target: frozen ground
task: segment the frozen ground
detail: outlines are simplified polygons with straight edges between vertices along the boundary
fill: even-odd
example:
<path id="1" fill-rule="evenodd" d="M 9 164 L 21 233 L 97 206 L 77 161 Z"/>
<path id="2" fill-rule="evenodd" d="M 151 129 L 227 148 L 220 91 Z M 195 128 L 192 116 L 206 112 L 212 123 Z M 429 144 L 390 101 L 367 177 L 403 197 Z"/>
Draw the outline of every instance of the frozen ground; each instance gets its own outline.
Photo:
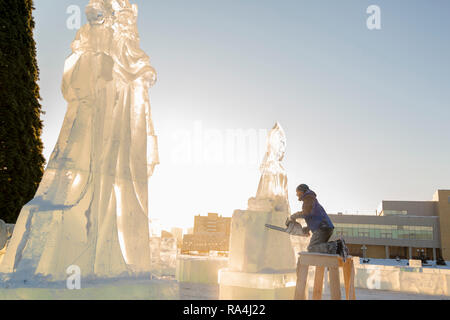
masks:
<path id="1" fill-rule="evenodd" d="M 407 266 L 409 261 L 410 260 L 403 259 L 398 261 L 394 259 L 368 259 L 370 260 L 368 264 L 375 265 L 396 266 Z M 446 269 L 450 269 L 450 262 L 446 261 L 447 266 L 442 266 L 436 265 L 435 261 L 430 260 L 429 259 L 428 264 L 422 266 L 425 268 L 431 268 Z M 364 259 L 360 259 L 361 263 L 363 265 L 362 260 Z"/>
<path id="2" fill-rule="evenodd" d="M 99 285 L 90 285 L 81 290 L 73 290 L 50 288 L 26 288 L 0 289 L 0 300 L 20 300 L 24 299 L 45 300 L 76 300 L 80 299 L 97 300 L 175 300 L 179 299 L 184 300 L 217 300 L 219 296 L 219 286 L 215 285 L 182 283 L 178 285 L 176 281 L 172 280 L 160 280 L 156 281 L 144 280 L 135 281 L 123 280 L 118 280 L 117 282 Z M 361 289 L 357 288 L 356 291 L 357 300 L 450 300 L 450 296 L 437 296 L 413 294 L 376 290 Z M 330 296 L 328 290 L 324 289 L 323 300 L 329 300 Z M 344 291 L 341 296 L 344 297 Z"/>
<path id="3" fill-rule="evenodd" d="M 169 280 L 127 279 L 113 279 L 115 280 L 102 281 L 94 283 L 81 282 L 82 289 L 78 290 L 71 290 L 65 289 L 65 284 L 61 283 L 46 287 L 41 284 L 39 287 L 11 286 L 8 289 L 4 288 L 0 288 L 0 301 L 5 300 L 175 300 L 180 299 L 177 281 Z"/>
<path id="4" fill-rule="evenodd" d="M 373 290 L 356 288 L 356 294 L 357 300 L 450 300 L 450 296 L 440 296 L 424 295 L 403 293 L 378 290 Z M 214 300 L 218 299 L 219 293 L 219 286 L 217 285 L 186 284 L 180 284 L 180 298 L 183 300 Z M 323 300 L 329 300 L 330 296 L 328 290 L 324 289 Z M 346 297 L 343 289 L 342 291 L 342 297 Z M 312 291 L 310 291 L 310 298 L 312 295 Z"/>

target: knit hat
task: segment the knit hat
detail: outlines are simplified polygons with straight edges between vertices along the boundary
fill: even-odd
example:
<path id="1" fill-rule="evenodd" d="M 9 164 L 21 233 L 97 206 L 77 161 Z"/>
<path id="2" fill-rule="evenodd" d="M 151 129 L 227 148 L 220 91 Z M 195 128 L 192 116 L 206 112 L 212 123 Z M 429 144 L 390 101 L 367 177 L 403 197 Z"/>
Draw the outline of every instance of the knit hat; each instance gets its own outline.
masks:
<path id="1" fill-rule="evenodd" d="M 302 184 L 297 187 L 297 191 L 306 192 L 310 190 L 308 185 L 304 184 Z"/>

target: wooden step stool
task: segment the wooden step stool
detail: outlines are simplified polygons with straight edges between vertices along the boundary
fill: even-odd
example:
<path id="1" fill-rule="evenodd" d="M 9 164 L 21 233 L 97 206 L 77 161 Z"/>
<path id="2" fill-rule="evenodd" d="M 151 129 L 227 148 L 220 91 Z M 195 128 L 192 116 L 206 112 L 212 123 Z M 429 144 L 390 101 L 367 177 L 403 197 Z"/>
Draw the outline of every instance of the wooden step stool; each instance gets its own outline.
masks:
<path id="1" fill-rule="evenodd" d="M 329 269 L 329 279 L 331 298 L 333 300 L 341 300 L 339 267 L 343 268 L 344 280 L 346 296 L 346 300 L 356 300 L 354 282 L 355 273 L 353 262 L 353 257 L 348 257 L 345 263 L 340 255 L 336 255 L 302 252 L 299 255 L 297 267 L 297 282 L 294 300 L 308 300 L 308 291 L 307 281 L 309 269 L 310 266 L 315 266 L 315 274 L 313 294 L 313 300 L 322 300 L 322 293 L 325 267 Z"/>

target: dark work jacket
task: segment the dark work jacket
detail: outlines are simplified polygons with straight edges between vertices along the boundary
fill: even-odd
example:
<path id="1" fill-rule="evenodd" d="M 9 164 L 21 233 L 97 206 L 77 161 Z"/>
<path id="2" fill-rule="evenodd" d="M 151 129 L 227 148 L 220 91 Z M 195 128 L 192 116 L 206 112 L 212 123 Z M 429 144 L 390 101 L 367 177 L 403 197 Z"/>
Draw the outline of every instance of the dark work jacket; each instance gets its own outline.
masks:
<path id="1" fill-rule="evenodd" d="M 317 200 L 316 195 L 313 191 L 309 190 L 302 196 L 301 200 L 303 201 L 307 198 L 312 201 L 312 205 L 311 212 L 302 212 L 301 217 L 305 219 L 306 222 L 309 229 L 313 232 L 317 231 L 318 229 L 323 227 L 334 228 L 334 226 L 332 222 L 324 209 Z"/>

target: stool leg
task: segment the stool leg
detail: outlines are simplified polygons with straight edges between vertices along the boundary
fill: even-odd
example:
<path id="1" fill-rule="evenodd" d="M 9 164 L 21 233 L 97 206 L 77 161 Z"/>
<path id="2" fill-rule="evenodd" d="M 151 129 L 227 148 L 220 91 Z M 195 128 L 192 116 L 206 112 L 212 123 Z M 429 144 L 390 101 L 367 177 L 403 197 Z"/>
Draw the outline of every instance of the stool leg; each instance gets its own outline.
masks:
<path id="1" fill-rule="evenodd" d="M 355 270 L 354 266 L 353 261 L 351 261 L 350 268 L 350 289 L 349 287 L 350 295 L 350 300 L 356 300 L 355 285 L 354 286 L 355 276 Z"/>
<path id="2" fill-rule="evenodd" d="M 337 267 L 330 267 L 329 270 L 330 283 L 330 287 L 331 299 L 334 300 L 341 300 L 340 280 L 339 272 L 339 268 Z"/>
<path id="3" fill-rule="evenodd" d="M 323 288 L 324 278 L 325 267 L 323 267 L 317 266 L 315 270 L 314 288 L 313 291 L 313 300 L 321 300 L 322 298 L 322 292 Z"/>
<path id="4" fill-rule="evenodd" d="M 295 294 L 294 300 L 306 300 L 308 297 L 307 278 L 308 276 L 309 266 L 305 265 L 300 265 L 298 269 L 297 278 L 297 282 Z"/>
<path id="5" fill-rule="evenodd" d="M 350 300 L 350 291 L 351 273 L 351 260 L 348 260 L 344 263 L 343 268 L 344 281 L 346 298 L 348 300 Z"/>

